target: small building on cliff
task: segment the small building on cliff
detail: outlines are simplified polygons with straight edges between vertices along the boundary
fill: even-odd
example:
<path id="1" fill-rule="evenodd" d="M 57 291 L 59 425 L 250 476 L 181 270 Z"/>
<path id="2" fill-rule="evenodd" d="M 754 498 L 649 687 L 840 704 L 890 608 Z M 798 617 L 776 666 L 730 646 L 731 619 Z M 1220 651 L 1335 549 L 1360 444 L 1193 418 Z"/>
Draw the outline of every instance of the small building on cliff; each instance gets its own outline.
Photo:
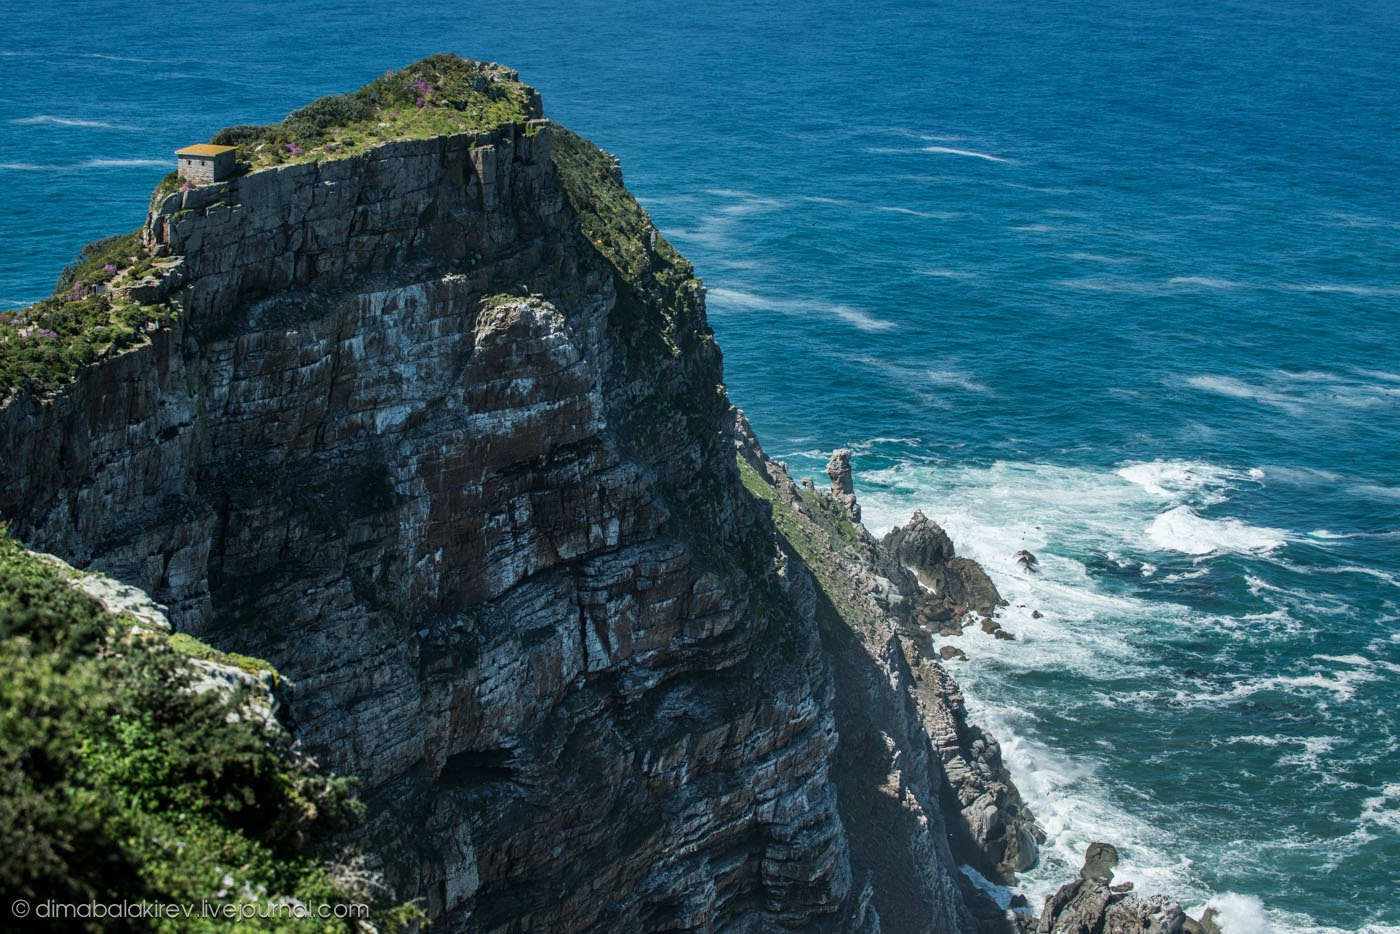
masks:
<path id="1" fill-rule="evenodd" d="M 177 150 L 177 170 L 180 177 L 191 182 L 205 184 L 224 180 L 232 175 L 236 164 L 236 147 L 207 144 L 199 144 Z"/>

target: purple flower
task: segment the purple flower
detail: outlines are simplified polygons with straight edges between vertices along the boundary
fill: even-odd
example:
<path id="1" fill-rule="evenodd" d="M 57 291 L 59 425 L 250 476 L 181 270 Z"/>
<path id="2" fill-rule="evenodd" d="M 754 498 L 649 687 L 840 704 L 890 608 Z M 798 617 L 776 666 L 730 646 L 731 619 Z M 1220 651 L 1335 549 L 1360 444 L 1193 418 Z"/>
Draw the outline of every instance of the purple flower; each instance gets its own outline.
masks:
<path id="1" fill-rule="evenodd" d="M 428 92 L 428 86 L 426 82 L 422 79 L 418 79 L 414 82 L 416 86 L 420 92 Z"/>
<path id="2" fill-rule="evenodd" d="M 57 339 L 58 337 L 57 333 L 48 329 L 39 328 L 34 331 L 34 335 L 41 338 L 50 339 Z"/>
<path id="3" fill-rule="evenodd" d="M 304 149 L 293 144 L 288 143 L 286 147 L 288 151 L 294 154 L 299 154 L 304 152 Z"/>
<path id="4" fill-rule="evenodd" d="M 425 107 L 425 98 L 419 97 L 416 101 L 416 106 L 420 108 Z"/>
<path id="5" fill-rule="evenodd" d="M 117 268 L 114 264 L 105 264 L 103 268 L 104 272 L 115 272 Z"/>
<path id="6" fill-rule="evenodd" d="M 181 190 L 187 191 L 192 189 L 192 186 L 190 182 L 186 181 L 181 186 Z"/>

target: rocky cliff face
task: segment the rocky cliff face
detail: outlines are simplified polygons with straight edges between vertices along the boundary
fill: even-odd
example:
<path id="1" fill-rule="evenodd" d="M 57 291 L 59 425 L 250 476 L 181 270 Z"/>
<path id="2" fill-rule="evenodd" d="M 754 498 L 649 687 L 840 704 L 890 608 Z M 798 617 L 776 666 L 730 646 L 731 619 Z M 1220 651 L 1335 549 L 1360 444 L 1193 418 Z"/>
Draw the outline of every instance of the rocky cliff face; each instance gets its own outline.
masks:
<path id="1" fill-rule="evenodd" d="M 402 898 L 419 898 L 443 930 L 966 930 L 976 926 L 951 855 L 945 809 L 965 840 L 976 838 L 990 870 L 1021 868 L 1034 841 L 986 755 L 954 711 L 941 713 L 937 662 L 905 654 L 925 621 L 949 614 L 856 524 L 853 498 L 804 499 L 730 410 L 698 280 L 622 188 L 614 160 L 542 119 L 537 109 L 523 121 L 472 134 L 390 142 L 351 158 L 274 168 L 157 200 L 142 236 L 171 265 L 133 297 L 175 301 L 180 314 L 141 346 L 82 371 L 75 382 L 48 398 L 20 392 L 0 409 L 0 512 L 24 542 L 146 590 L 169 608 L 172 624 L 221 648 L 267 658 L 290 682 L 283 712 L 306 750 L 328 768 L 361 778 L 370 848 Z"/>

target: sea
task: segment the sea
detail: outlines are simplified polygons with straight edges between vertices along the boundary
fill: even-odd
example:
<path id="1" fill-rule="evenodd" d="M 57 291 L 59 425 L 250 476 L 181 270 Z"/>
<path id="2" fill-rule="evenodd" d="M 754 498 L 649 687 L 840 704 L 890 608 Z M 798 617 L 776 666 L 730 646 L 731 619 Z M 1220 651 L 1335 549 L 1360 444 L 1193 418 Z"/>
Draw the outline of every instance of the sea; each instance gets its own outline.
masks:
<path id="1" fill-rule="evenodd" d="M 1227 932 L 1400 932 L 1400 10 L 1395 0 L 906 0 L 527 2 L 45 2 L 1 1 L 0 29 L 0 309 L 47 296 L 60 269 L 87 241 L 140 226 L 150 190 L 173 165 L 173 151 L 230 124 L 274 121 L 319 95 L 342 92 L 438 50 L 507 63 L 542 92 L 547 114 L 619 156 L 628 185 L 704 278 L 731 399 L 746 411 L 770 454 L 819 482 L 830 450 L 850 446 L 866 524 L 879 535 L 921 509 L 988 570 L 1005 598 L 1006 642 L 976 631 L 951 639 L 969 658 L 952 664 L 973 715 L 998 737 L 1015 778 L 1048 835 L 1040 865 L 1018 884 L 1035 905 L 1078 870 L 1087 843 L 1104 839 L 1120 848 L 1118 876 L 1194 910 L 1215 906 Z M 1038 558 L 1034 573 L 1015 560 L 1023 548 Z"/>

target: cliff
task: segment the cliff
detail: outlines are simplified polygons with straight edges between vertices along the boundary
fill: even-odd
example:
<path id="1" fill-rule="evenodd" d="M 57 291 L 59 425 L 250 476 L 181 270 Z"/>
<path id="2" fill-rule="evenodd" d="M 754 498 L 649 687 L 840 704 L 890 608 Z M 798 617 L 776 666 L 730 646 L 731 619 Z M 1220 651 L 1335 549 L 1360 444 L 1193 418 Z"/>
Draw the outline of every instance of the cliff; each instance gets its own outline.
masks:
<path id="1" fill-rule="evenodd" d="M 212 186 L 158 192 L 142 234 L 140 268 L 103 286 L 113 309 L 153 309 L 127 337 L 83 356 L 69 379 L 19 380 L 0 411 L 0 513 L 21 541 L 144 590 L 168 608 L 172 625 L 222 650 L 266 658 L 286 677 L 282 718 L 322 767 L 357 778 L 369 818 L 358 838 L 393 887 L 448 931 L 805 930 L 959 931 L 1010 924 L 975 898 L 953 857 L 1004 878 L 1034 862 L 1035 831 L 990 739 L 967 723 L 954 685 L 926 650 L 929 625 L 965 612 L 967 586 L 936 596 L 858 524 L 848 477 L 829 494 L 797 487 L 766 455 L 724 394 L 721 354 L 706 323 L 703 285 L 623 188 L 615 159 L 542 117 L 538 98 L 505 70 L 441 56 L 386 82 L 426 82 L 440 94 L 416 107 L 500 117 L 472 95 L 519 105 L 495 125 L 312 151 L 255 127 L 241 138 L 284 147 L 290 157 Z M 950 552 L 929 579 L 979 582 Z"/>

